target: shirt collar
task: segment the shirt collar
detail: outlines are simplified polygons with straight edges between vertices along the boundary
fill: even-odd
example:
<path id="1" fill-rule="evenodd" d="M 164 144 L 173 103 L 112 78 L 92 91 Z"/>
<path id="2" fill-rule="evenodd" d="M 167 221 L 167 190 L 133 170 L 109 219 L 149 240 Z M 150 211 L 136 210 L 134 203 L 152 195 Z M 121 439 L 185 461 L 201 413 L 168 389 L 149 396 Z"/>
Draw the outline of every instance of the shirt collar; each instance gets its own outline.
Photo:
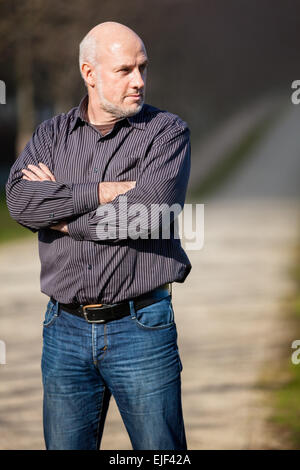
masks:
<path id="1" fill-rule="evenodd" d="M 70 127 L 70 133 L 76 128 L 79 122 L 87 123 L 85 116 L 88 104 L 88 94 L 86 94 L 81 100 L 78 107 L 77 107 L 73 116 L 73 120 Z M 146 123 L 145 108 L 144 104 L 140 112 L 133 116 L 128 118 L 125 118 L 119 122 L 126 121 L 133 127 L 140 129 L 145 129 Z"/>

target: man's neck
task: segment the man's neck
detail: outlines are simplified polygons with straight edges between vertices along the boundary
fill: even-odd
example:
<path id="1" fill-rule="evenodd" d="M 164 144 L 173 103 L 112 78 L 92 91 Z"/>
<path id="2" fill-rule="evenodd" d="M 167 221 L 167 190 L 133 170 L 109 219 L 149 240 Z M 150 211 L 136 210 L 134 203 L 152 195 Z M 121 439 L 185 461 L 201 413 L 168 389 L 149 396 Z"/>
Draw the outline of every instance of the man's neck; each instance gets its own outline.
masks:
<path id="1" fill-rule="evenodd" d="M 86 117 L 89 122 L 93 125 L 98 126 L 109 126 L 113 127 L 116 122 L 120 120 L 120 118 L 117 118 L 111 114 L 101 109 L 100 104 L 97 99 L 97 101 L 96 101 L 89 96 L 88 99 L 88 106 L 86 110 Z"/>

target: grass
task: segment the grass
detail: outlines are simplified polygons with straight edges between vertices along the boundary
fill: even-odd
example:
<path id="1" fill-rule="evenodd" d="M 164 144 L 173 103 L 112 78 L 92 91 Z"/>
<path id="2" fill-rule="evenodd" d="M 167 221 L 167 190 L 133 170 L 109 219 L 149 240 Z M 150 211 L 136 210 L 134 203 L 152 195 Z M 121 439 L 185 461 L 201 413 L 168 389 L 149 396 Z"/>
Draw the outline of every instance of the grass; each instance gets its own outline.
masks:
<path id="1" fill-rule="evenodd" d="M 281 385 L 274 391 L 272 395 L 273 414 L 271 420 L 278 432 L 286 436 L 287 434 L 291 449 L 300 449 L 300 364 L 293 364 L 291 358 L 292 353 L 297 349 L 292 349 L 290 343 L 283 351 L 283 356 L 276 371 L 277 379 Z M 291 271 L 291 276 L 296 284 L 296 293 L 290 300 L 289 307 L 286 312 L 292 338 L 291 343 L 295 339 L 300 339 L 300 242 L 296 256 L 295 265 Z M 295 354 L 300 361 L 300 350 L 298 346 L 299 354 Z M 284 378 L 280 383 L 280 377 Z"/>
<path id="2" fill-rule="evenodd" d="M 12 241 L 21 238 L 27 237 L 34 236 L 33 232 L 23 227 L 13 220 L 10 215 L 6 203 L 5 194 L 2 190 L 0 193 L 0 218 L 1 222 L 0 239 L 0 243 Z"/>
<path id="3" fill-rule="evenodd" d="M 273 450 L 300 450 L 300 364 L 293 364 L 292 359 L 292 354 L 296 352 L 297 359 L 300 360 L 300 350 L 299 345 L 295 350 L 291 347 L 294 340 L 300 340 L 300 241 L 298 246 L 295 251 L 295 261 L 294 265 L 290 270 L 290 277 L 295 283 L 295 292 L 282 299 L 281 312 L 281 318 L 282 338 L 277 346 L 280 350 L 276 354 L 276 361 L 268 361 L 262 366 L 260 376 L 257 382 L 257 387 L 265 392 L 262 404 L 270 410 L 269 417 L 266 422 L 266 429 L 269 434 L 269 441 Z"/>
<path id="4" fill-rule="evenodd" d="M 299 450 L 300 446 L 300 414 L 299 403 L 300 381 L 299 366 L 293 365 L 290 368 L 291 378 L 288 383 L 276 392 L 276 406 L 274 415 L 272 419 L 274 423 L 278 428 L 278 432 L 283 433 L 290 436 L 291 445 L 290 447 L 295 450 Z"/>

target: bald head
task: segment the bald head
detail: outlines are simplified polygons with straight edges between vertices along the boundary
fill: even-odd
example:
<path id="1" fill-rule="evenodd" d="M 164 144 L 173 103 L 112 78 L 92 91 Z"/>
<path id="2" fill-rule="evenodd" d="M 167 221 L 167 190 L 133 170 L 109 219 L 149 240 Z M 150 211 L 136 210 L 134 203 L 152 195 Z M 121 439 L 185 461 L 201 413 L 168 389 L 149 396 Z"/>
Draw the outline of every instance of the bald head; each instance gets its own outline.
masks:
<path id="1" fill-rule="evenodd" d="M 105 22 L 99 24 L 90 30 L 80 43 L 79 62 L 81 74 L 82 74 L 82 65 L 84 62 L 88 62 L 94 66 L 101 65 L 102 59 L 117 52 L 122 49 L 126 49 L 134 44 L 138 47 L 139 46 L 146 52 L 143 42 L 139 36 L 130 28 L 122 24 L 115 22 Z"/>

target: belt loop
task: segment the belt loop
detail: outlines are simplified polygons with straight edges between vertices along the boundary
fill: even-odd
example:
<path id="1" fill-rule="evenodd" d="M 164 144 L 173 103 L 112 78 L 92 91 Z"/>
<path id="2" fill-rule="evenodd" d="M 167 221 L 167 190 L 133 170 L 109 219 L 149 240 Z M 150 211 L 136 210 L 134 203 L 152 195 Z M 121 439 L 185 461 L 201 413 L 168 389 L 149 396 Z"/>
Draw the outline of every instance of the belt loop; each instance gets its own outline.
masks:
<path id="1" fill-rule="evenodd" d="M 58 317 L 59 311 L 59 307 L 60 309 L 59 305 L 59 301 L 58 300 L 54 301 L 56 302 L 55 309 L 56 307 L 56 314 Z"/>
<path id="2" fill-rule="evenodd" d="M 133 300 L 129 300 L 130 314 L 132 319 L 135 319 L 136 318 L 136 314 L 134 305 L 134 301 Z"/>

